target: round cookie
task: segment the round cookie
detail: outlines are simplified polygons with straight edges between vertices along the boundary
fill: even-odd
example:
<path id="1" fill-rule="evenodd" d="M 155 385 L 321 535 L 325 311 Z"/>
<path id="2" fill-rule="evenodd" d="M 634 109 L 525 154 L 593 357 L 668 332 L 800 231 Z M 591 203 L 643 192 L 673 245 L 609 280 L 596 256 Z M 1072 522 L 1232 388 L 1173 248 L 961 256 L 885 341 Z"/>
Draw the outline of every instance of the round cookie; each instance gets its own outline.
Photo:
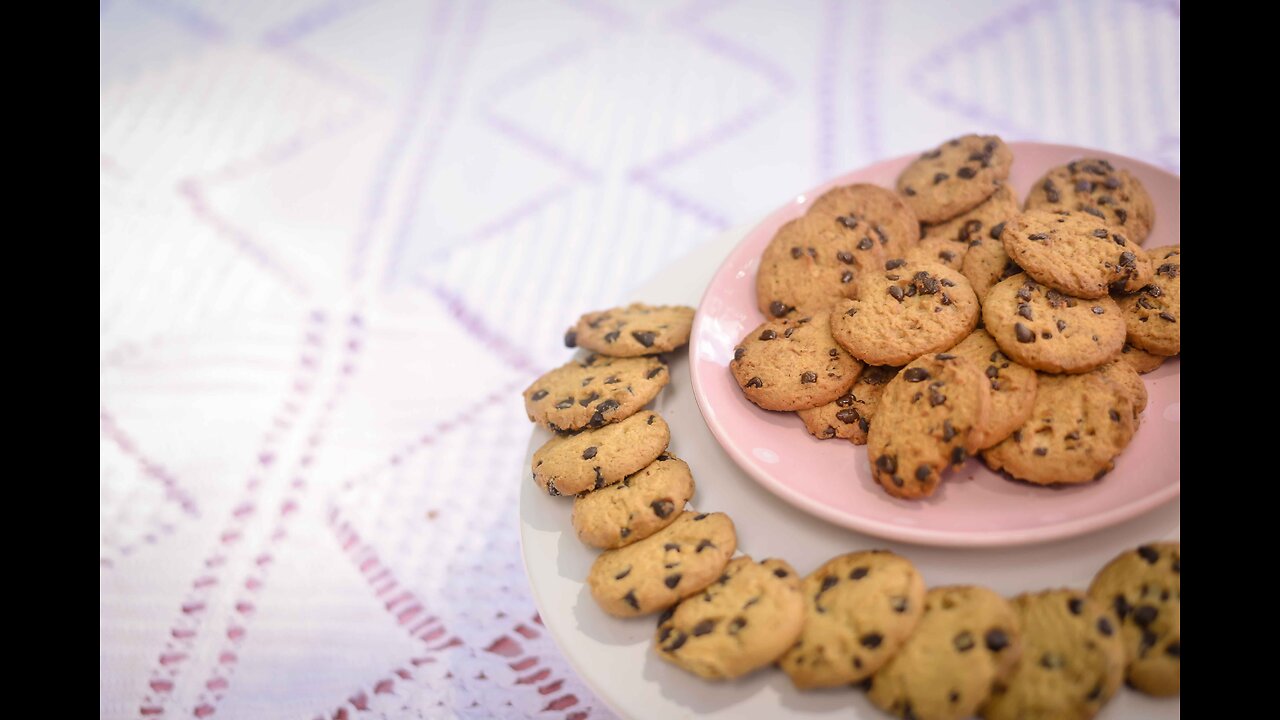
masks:
<path id="1" fill-rule="evenodd" d="M 1129 343 L 1138 348 L 1157 355 L 1171 356 L 1180 354 L 1180 245 L 1152 249 L 1149 253 L 1156 268 L 1151 284 L 1132 295 L 1120 298 L 1118 302 L 1123 314 Z"/>
<path id="2" fill-rule="evenodd" d="M 951 219 L 974 208 L 993 195 L 1008 176 L 1013 159 L 1011 152 L 999 137 L 993 135 L 983 136 L 970 134 L 953 139 L 923 154 L 904 169 L 897 182 L 897 189 L 922 223 L 935 224 Z"/>
<path id="3" fill-rule="evenodd" d="M 920 238 L 920 224 L 915 214 L 902 197 L 891 191 L 873 184 L 855 184 L 833 188 L 815 199 L 806 213 L 809 218 L 835 229 L 845 238 L 845 245 L 854 242 L 860 246 L 871 240 L 882 249 L 884 258 L 900 257 L 914 246 Z"/>
<path id="4" fill-rule="evenodd" d="M 654 644 L 659 657 L 703 678 L 728 679 L 740 677 L 772 663 L 794 643 L 804 623 L 804 601 L 801 595 L 799 577 L 790 565 L 779 559 L 766 559 L 756 564 L 749 555 L 731 560 L 720 578 L 700 593 L 667 610 L 659 619 Z"/>
<path id="5" fill-rule="evenodd" d="M 865 276 L 860 285 L 858 299 L 839 302 L 832 310 L 830 324 L 835 340 L 855 357 L 870 365 L 903 365 L 927 353 L 949 348 L 969 334 L 978 322 L 979 304 L 967 280 L 959 273 L 937 264 L 916 264 L 896 259 L 886 262 L 884 272 Z"/>
<path id="6" fill-rule="evenodd" d="M 1008 602 L 989 589 L 972 586 L 948 586 L 930 589 L 925 597 L 925 612 L 916 630 L 899 651 L 873 677 L 868 696 L 873 703 L 897 717 L 921 720 L 961 720 L 971 717 L 988 698 L 994 683 L 1007 677 L 1021 657 L 1022 648 L 1016 615 Z"/>
<path id="7" fill-rule="evenodd" d="M 1126 650 L 1128 682 L 1139 690 L 1157 696 L 1177 695 L 1180 690 L 1180 542 L 1160 542 L 1145 545 L 1124 553 L 1114 559 L 1097 574 L 1089 589 L 1090 596 L 1098 602 L 1114 609 L 1121 621 L 1121 634 Z"/>
<path id="8" fill-rule="evenodd" d="M 1154 204 L 1140 181 L 1125 170 L 1115 168 L 1108 160 L 1084 158 L 1050 170 L 1033 186 L 1026 200 L 1026 209 L 1077 210 L 1094 215 L 1125 235 L 1133 242 L 1140 245 L 1145 241 L 1154 223 Z"/>
<path id="9" fill-rule="evenodd" d="M 630 417 L 651 401 L 671 380 L 665 363 L 655 357 L 611 358 L 597 354 L 590 354 L 584 358 L 575 359 L 535 380 L 523 393 L 528 419 L 557 431 L 571 431 L 586 428 L 598 428 Z"/>
<path id="10" fill-rule="evenodd" d="M 1124 676 L 1125 656 L 1116 618 L 1106 606 L 1092 601 L 1081 591 L 1061 589 L 1021 595 L 1011 601 L 1020 625 L 1023 659 L 1006 681 L 996 683 L 991 698 L 982 709 L 982 716 L 988 720 L 1087 720 L 1094 717 L 1119 688 Z"/>
<path id="11" fill-rule="evenodd" d="M 565 344 L 569 347 L 579 346 L 612 357 L 631 357 L 668 352 L 688 343 L 695 310 L 685 306 L 653 306 L 635 302 L 629 306 L 584 314 L 565 336 Z"/>
<path id="12" fill-rule="evenodd" d="M 1099 368 L 1096 372 L 1108 380 L 1118 385 L 1131 401 L 1135 418 L 1139 416 L 1146 408 L 1148 400 L 1148 394 L 1145 384 L 1137 372 L 1131 365 L 1120 358 Z"/>
<path id="13" fill-rule="evenodd" d="M 1090 299 L 1105 296 L 1110 289 L 1129 292 L 1140 289 L 1151 281 L 1153 265 L 1145 252 L 1097 218 L 1082 212 L 1030 210 L 1007 221 L 1001 236 L 1006 253 L 1032 278 L 1065 294 Z"/>
<path id="14" fill-rule="evenodd" d="M 959 243 L 943 237 L 934 237 L 923 240 L 903 256 L 909 264 L 932 263 L 944 266 L 958 273 L 962 267 L 964 257 L 970 246 L 966 243 Z"/>
<path id="15" fill-rule="evenodd" d="M 807 611 L 804 615 L 804 629 L 795 645 L 780 659 L 779 665 L 798 689 L 836 687 L 864 680 L 883 666 L 901 647 L 915 630 L 924 612 L 925 585 L 919 573 L 909 560 L 884 550 L 848 553 L 831 559 L 805 578 L 802 589 Z"/>
<path id="16" fill-rule="evenodd" d="M 1005 471 L 1014 477 L 1037 485 L 1078 484 L 1098 480 L 1114 467 L 1114 460 L 1129 443 L 1137 427 L 1132 401 L 1124 388 L 1106 378 L 1100 371 L 1075 375 L 1040 375 L 1035 403 L 1030 418 L 1007 438 L 984 452 L 984 458 L 991 469 Z"/>
<path id="17" fill-rule="evenodd" d="M 1020 210 L 1017 198 L 1011 186 L 1002 183 L 989 198 L 974 208 L 956 217 L 938 224 L 922 226 L 922 240 L 942 238 L 962 243 L 966 245 L 989 234 L 991 229 L 1018 214 Z M 995 233 L 994 237 L 998 238 L 1000 233 Z"/>
<path id="18" fill-rule="evenodd" d="M 1124 342 L 1124 322 L 1117 304 L 1109 297 L 1086 300 L 1068 296 L 1033 281 L 1023 273 L 1002 281 L 990 290 L 983 304 L 983 324 L 1004 353 L 1022 365 L 1050 373 L 1078 373 L 1090 371 L 1109 362 L 1117 357 Z"/>
<path id="19" fill-rule="evenodd" d="M 948 352 L 970 359 L 981 368 L 990 385 L 990 402 L 988 418 L 983 435 L 983 447 L 988 447 L 1005 439 L 1030 417 L 1034 404 L 1038 382 L 1036 372 L 1012 361 L 1000 351 L 994 340 L 984 329 L 978 329 Z"/>
<path id="20" fill-rule="evenodd" d="M 751 331 L 736 349 L 730 369 L 744 393 L 752 402 L 767 410 L 796 410 L 820 406 L 836 399 L 850 388 L 863 366 L 833 340 L 828 313 L 822 312 L 804 318 L 769 321 Z"/>
<path id="21" fill-rule="evenodd" d="M 920 358 L 909 365 L 886 386 L 868 436 L 867 451 L 874 479 L 892 496 L 914 499 L 933 495 L 941 480 L 941 473 L 949 467 L 962 464 L 968 455 L 985 445 L 990 399 L 989 385 L 978 366 L 968 359 L 951 353 L 941 353 Z"/>
<path id="22" fill-rule="evenodd" d="M 806 215 L 782 225 L 763 253 L 756 279 L 757 303 L 762 313 L 771 318 L 782 318 L 794 315 L 805 316 L 825 311 L 835 302 L 856 295 L 856 281 L 860 274 L 880 266 L 884 257 L 884 248 L 873 236 L 874 230 L 862 223 L 856 223 L 854 231 L 823 218 Z"/>
<path id="23" fill-rule="evenodd" d="M 733 521 L 725 514 L 684 512 L 670 525 L 647 538 L 627 546 L 602 553 L 593 564 L 587 579 L 593 598 L 606 613 L 619 617 L 634 617 L 661 611 L 707 587 L 721 575 L 738 545 Z"/>
<path id="24" fill-rule="evenodd" d="M 556 435 L 535 452 L 532 461 L 533 480 L 550 495 L 571 495 L 613 484 L 646 466 L 665 451 L 670 439 L 670 431 L 666 422 L 657 413 L 650 411 L 635 414 L 618 422 L 593 430 L 586 430 L 573 435 Z"/>
<path id="25" fill-rule="evenodd" d="M 871 421 L 885 386 L 898 372 L 901 368 L 882 366 L 867 366 L 862 370 L 850 391 L 830 403 L 814 408 L 797 411 L 809 432 L 819 439 L 840 438 L 847 439 L 858 445 L 866 444 Z"/>
<path id="26" fill-rule="evenodd" d="M 622 547 L 646 538 L 677 520 L 695 491 L 695 484 L 688 465 L 683 461 L 667 453 L 662 453 L 651 464 L 618 483 L 597 491 L 579 495 L 574 501 L 572 522 L 579 540 L 590 546 L 606 549 Z"/>
<path id="27" fill-rule="evenodd" d="M 1138 374 L 1145 374 L 1156 370 L 1164 363 L 1166 356 L 1158 355 L 1139 349 L 1127 343 L 1122 347 L 1120 359 L 1130 365 Z"/>
<path id="28" fill-rule="evenodd" d="M 980 302 L 985 303 L 987 294 L 993 286 L 1023 271 L 1007 254 L 1000 238 L 1005 223 L 999 223 L 986 234 L 972 240 L 962 263 L 962 272 L 971 285 Z"/>

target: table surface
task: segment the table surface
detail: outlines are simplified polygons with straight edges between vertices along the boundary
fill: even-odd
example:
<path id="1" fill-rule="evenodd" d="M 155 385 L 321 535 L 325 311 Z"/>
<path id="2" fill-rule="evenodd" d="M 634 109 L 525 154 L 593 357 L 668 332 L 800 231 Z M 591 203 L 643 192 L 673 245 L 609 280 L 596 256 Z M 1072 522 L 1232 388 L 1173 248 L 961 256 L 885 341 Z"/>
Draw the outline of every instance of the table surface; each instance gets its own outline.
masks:
<path id="1" fill-rule="evenodd" d="M 539 622 L 519 559 L 516 505 L 528 431 L 517 394 L 537 373 L 563 361 L 562 331 L 580 312 L 617 303 L 646 278 L 732 225 L 747 222 L 821 179 L 967 131 L 1101 147 L 1177 170 L 1180 160 L 1179 3 L 1154 0 L 1123 2 L 718 2 L 284 0 L 199 3 L 194 0 L 101 0 L 100 19 L 100 717 L 490 717 L 601 718 L 611 713 L 573 673 Z"/>

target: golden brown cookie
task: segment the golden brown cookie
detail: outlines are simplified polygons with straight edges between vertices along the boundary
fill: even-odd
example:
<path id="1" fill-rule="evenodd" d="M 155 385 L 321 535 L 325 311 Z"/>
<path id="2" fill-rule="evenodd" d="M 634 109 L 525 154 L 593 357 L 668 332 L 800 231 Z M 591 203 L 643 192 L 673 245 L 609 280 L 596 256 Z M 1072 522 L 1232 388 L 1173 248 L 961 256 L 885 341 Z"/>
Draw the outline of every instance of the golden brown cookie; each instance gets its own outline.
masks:
<path id="1" fill-rule="evenodd" d="M 1127 343 L 1122 347 L 1120 359 L 1127 363 L 1140 374 L 1146 374 L 1159 368 L 1166 361 L 1166 356 L 1158 355 L 1142 350 Z"/>
<path id="2" fill-rule="evenodd" d="M 981 234 L 971 241 L 962 264 L 962 272 L 969 281 L 980 302 L 985 303 L 987 293 L 998 283 L 1023 271 L 1007 254 L 1000 238 L 1005 223 L 1000 223 L 992 228 L 989 233 Z"/>
<path id="3" fill-rule="evenodd" d="M 612 358 L 597 354 L 575 359 L 535 380 L 523 393 L 527 415 L 531 421 L 560 432 L 599 427 L 628 418 L 652 400 L 670 380 L 666 364 L 657 357 Z"/>
<path id="4" fill-rule="evenodd" d="M 859 445 L 866 444 L 870 424 L 886 385 L 898 372 L 901 368 L 881 366 L 868 366 L 863 369 L 849 392 L 832 402 L 815 408 L 797 411 L 809 432 L 819 439 L 842 438 Z"/>
<path id="5" fill-rule="evenodd" d="M 1112 289 L 1121 292 L 1133 292 L 1151 282 L 1153 265 L 1145 252 L 1097 218 L 1081 212 L 1030 210 L 1007 221 L 1001 236 L 1006 253 L 1032 278 L 1065 294 L 1081 298 L 1100 298 Z"/>
<path id="6" fill-rule="evenodd" d="M 981 368 L 990 386 L 990 403 L 987 423 L 982 433 L 982 447 L 988 447 L 1002 441 L 1023 424 L 1030 417 L 1034 404 L 1038 382 L 1036 372 L 1014 362 L 1000 351 L 993 338 L 984 329 L 978 329 L 948 352 L 968 358 Z"/>
<path id="7" fill-rule="evenodd" d="M 873 236 L 875 231 L 858 222 L 852 230 L 824 218 L 805 215 L 783 225 L 763 252 L 756 280 L 757 302 L 760 311 L 770 318 L 806 316 L 827 310 L 838 300 L 855 296 L 858 276 L 881 266 L 884 256 L 884 247 Z M 864 233 L 856 236 L 850 234 L 860 230 Z"/>
<path id="8" fill-rule="evenodd" d="M 1026 200 L 1026 209 L 1075 210 L 1089 213 L 1100 219 L 1138 245 L 1145 241 L 1155 220 L 1154 203 L 1140 181 L 1124 169 L 1118 169 L 1105 159 L 1084 158 L 1050 170 L 1033 187 Z"/>
<path id="9" fill-rule="evenodd" d="M 824 312 L 809 317 L 770 321 L 752 330 L 736 349 L 729 368 L 748 399 L 764 409 L 783 411 L 816 407 L 834 400 L 851 388 L 863 366 L 835 342 L 831 333 L 829 315 Z"/>
<path id="10" fill-rule="evenodd" d="M 956 217 L 938 224 L 922 226 L 922 239 L 943 238 L 968 245 L 975 240 L 990 236 L 998 238 L 1000 233 L 990 235 L 992 228 L 1003 223 L 1020 212 L 1019 204 L 1015 193 L 1008 184 L 1001 184 L 989 198 L 974 208 Z"/>
<path id="11" fill-rule="evenodd" d="M 922 223 L 935 224 L 951 219 L 974 208 L 993 195 L 1008 176 L 1013 159 L 1012 153 L 998 136 L 965 135 L 951 140 L 922 155 L 905 168 L 897 182 L 897 189 Z"/>
<path id="12" fill-rule="evenodd" d="M 1180 693 L 1180 542 L 1151 543 L 1121 554 L 1100 571 L 1089 588 L 1089 594 L 1098 602 L 1112 607 L 1121 620 L 1121 634 L 1126 650 L 1128 683 L 1144 692 L 1159 696 L 1170 696 Z"/>
<path id="13" fill-rule="evenodd" d="M 1106 296 L 1090 300 L 1072 297 L 1036 282 L 1022 273 L 1002 281 L 989 291 L 983 305 L 984 325 L 1004 353 L 1022 365 L 1050 373 L 1077 373 L 1090 371 L 1117 358 L 1125 339 L 1124 320 L 1115 301 Z"/>
<path id="14" fill-rule="evenodd" d="M 580 495 L 574 501 L 572 523 L 578 537 L 584 544 L 605 549 L 622 547 L 646 538 L 674 522 L 684 511 L 686 503 L 692 498 L 696 486 L 688 465 L 683 461 L 667 453 L 663 453 L 644 468 L 617 483 L 602 489 Z"/>
<path id="15" fill-rule="evenodd" d="M 1149 253 L 1156 268 L 1150 284 L 1134 294 L 1118 299 L 1126 325 L 1129 344 L 1151 353 L 1164 356 L 1171 356 L 1180 354 L 1180 245 L 1151 249 Z"/>
<path id="16" fill-rule="evenodd" d="M 684 345 L 688 342 L 695 311 L 687 306 L 653 306 L 640 303 L 634 303 L 628 306 L 584 314 L 565 336 L 565 344 L 569 347 L 579 346 L 612 357 L 630 357 L 668 352 Z"/>
<path id="17" fill-rule="evenodd" d="M 646 466 L 665 451 L 670 439 L 670 428 L 657 412 L 649 411 L 635 414 L 621 421 L 593 430 L 585 430 L 573 435 L 556 435 L 535 452 L 532 461 L 533 480 L 550 495 L 571 495 L 613 484 Z"/>

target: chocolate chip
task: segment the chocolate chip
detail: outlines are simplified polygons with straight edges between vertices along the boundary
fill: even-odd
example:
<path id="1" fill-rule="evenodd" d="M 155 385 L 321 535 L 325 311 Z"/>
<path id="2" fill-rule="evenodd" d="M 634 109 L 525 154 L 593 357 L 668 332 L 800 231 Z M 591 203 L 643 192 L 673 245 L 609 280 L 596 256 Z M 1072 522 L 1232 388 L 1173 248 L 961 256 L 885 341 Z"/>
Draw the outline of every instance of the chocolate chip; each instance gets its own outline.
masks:
<path id="1" fill-rule="evenodd" d="M 904 194 L 910 197 L 914 196 L 917 194 L 913 187 L 907 185 L 904 189 Z"/>
<path id="2" fill-rule="evenodd" d="M 779 568 L 775 568 L 773 572 L 776 577 L 780 578 L 784 578 L 788 577 L 789 573 L 785 569 Z"/>
<path id="3" fill-rule="evenodd" d="M 668 576 L 664 579 L 664 583 L 668 588 L 673 589 L 678 585 L 682 577 L 682 574 L 673 574 Z"/>
<path id="4" fill-rule="evenodd" d="M 971 179 L 976 176 L 976 170 L 973 169 L 967 166 L 963 166 L 957 170 L 957 176 L 963 179 Z"/>
<path id="5" fill-rule="evenodd" d="M 1126 209 L 1121 208 L 1116 208 L 1113 210 L 1120 225 L 1125 225 L 1127 221 L 1128 214 Z"/>
<path id="6" fill-rule="evenodd" d="M 599 393 L 594 391 L 588 395 L 578 402 L 582 407 L 586 407 L 592 402 L 596 401 L 600 397 Z"/>
<path id="7" fill-rule="evenodd" d="M 1114 631 L 1112 625 L 1108 619 L 1104 617 L 1098 619 L 1097 626 L 1098 631 L 1103 635 L 1108 637 L 1112 635 Z"/>
<path id="8" fill-rule="evenodd" d="M 936 387 L 930 387 L 929 392 L 929 402 L 931 407 L 935 407 L 944 404 L 946 400 L 946 396 L 941 393 Z"/>
<path id="9" fill-rule="evenodd" d="M 932 473 L 931 469 L 928 465 L 922 464 L 916 468 L 915 475 L 917 481 L 922 483 L 927 482 Z"/>
<path id="10" fill-rule="evenodd" d="M 760 334 L 758 339 L 762 341 L 767 341 L 772 340 L 777 338 L 777 334 L 774 330 L 770 329 L 766 329 Z"/>
<path id="11" fill-rule="evenodd" d="M 936 185 L 944 181 L 950 177 L 947 173 L 939 172 L 934 175 L 933 184 Z"/>
<path id="12" fill-rule="evenodd" d="M 625 539 L 630 536 L 631 532 L 630 528 L 624 527 L 620 529 L 620 538 Z"/>
<path id="13" fill-rule="evenodd" d="M 870 237 L 864 237 L 858 242 L 857 248 L 861 250 L 868 250 L 874 247 L 874 243 Z"/>
<path id="14" fill-rule="evenodd" d="M 883 636 L 878 633 L 867 633 L 861 637 L 859 641 L 862 646 L 872 650 L 876 648 L 883 642 Z"/>
<path id="15" fill-rule="evenodd" d="M 674 641 L 673 641 L 668 645 L 662 648 L 664 651 L 669 653 L 677 650 L 685 644 L 688 636 L 682 632 L 676 631 L 678 633 Z"/>
<path id="16" fill-rule="evenodd" d="M 963 447 L 954 447 L 951 453 L 950 461 L 953 466 L 962 464 L 967 459 L 967 454 Z"/>
<path id="17" fill-rule="evenodd" d="M 544 390 L 538 390 L 533 393 L 531 397 L 531 401 L 537 401 L 542 399 L 548 395 L 548 391 Z"/>
<path id="18" fill-rule="evenodd" d="M 1121 418 L 1119 412 L 1114 409 L 1109 409 L 1109 416 L 1113 422 L 1120 422 Z"/>
<path id="19" fill-rule="evenodd" d="M 1006 223 L 1002 222 L 990 228 L 989 234 L 992 239 L 999 240 L 1004 229 Z"/>
<path id="20" fill-rule="evenodd" d="M 1100 698 L 1103 690 L 1101 683 L 1097 683 L 1086 696 L 1086 701 L 1095 701 Z"/>
<path id="21" fill-rule="evenodd" d="M 639 610 L 639 607 L 634 591 L 629 591 L 624 595 L 623 600 L 626 601 L 634 610 Z"/>
<path id="22" fill-rule="evenodd" d="M 1095 183 L 1087 180 L 1080 180 L 1076 182 L 1075 189 L 1079 192 L 1091 193 L 1095 187 Z"/>
<path id="23" fill-rule="evenodd" d="M 794 309 L 780 301 L 776 301 L 771 302 L 769 308 L 772 316 L 782 318 Z"/>
<path id="24" fill-rule="evenodd" d="M 840 421 L 846 424 L 851 424 L 857 421 L 860 417 L 859 412 L 853 408 L 849 408 L 847 409 L 841 410 L 836 413 L 836 418 Z"/>
<path id="25" fill-rule="evenodd" d="M 817 374 L 811 371 L 802 374 L 800 379 L 802 384 L 809 384 L 817 382 Z"/>
<path id="26" fill-rule="evenodd" d="M 704 520 L 710 514 L 706 513 L 700 513 L 694 516 L 694 520 L 699 521 Z"/>
<path id="27" fill-rule="evenodd" d="M 585 449 L 582 455 L 583 460 L 588 460 L 596 457 L 597 451 L 597 447 L 593 446 Z"/>
<path id="28" fill-rule="evenodd" d="M 692 635 L 696 637 L 705 635 L 710 633 L 713 631 L 717 621 L 713 619 L 708 619 L 697 623 L 692 630 Z"/>
<path id="29" fill-rule="evenodd" d="M 1034 320 L 1032 309 L 1028 303 L 1020 303 L 1017 310 L 1017 314 L 1028 320 Z"/>
<path id="30" fill-rule="evenodd" d="M 905 597 L 899 596 L 895 596 L 890 599 L 891 608 L 897 613 L 905 613 L 909 606 L 909 600 Z"/>
<path id="31" fill-rule="evenodd" d="M 1131 607 L 1123 594 L 1117 594 L 1113 600 L 1113 607 L 1118 617 L 1123 620 L 1127 617 L 1131 610 Z"/>
<path id="32" fill-rule="evenodd" d="M 633 338 L 643 346 L 647 348 L 652 347 L 656 338 L 656 334 L 648 331 L 637 331 L 632 333 Z"/>
<path id="33" fill-rule="evenodd" d="M 943 437 L 944 441 L 951 441 L 957 434 L 949 419 L 943 421 Z"/>
<path id="34" fill-rule="evenodd" d="M 876 461 L 877 470 L 878 469 L 887 474 L 893 474 L 896 470 L 896 458 L 888 455 L 881 455 Z"/>
<path id="35" fill-rule="evenodd" d="M 601 414 L 615 410 L 619 407 L 619 403 L 615 400 L 611 399 L 607 399 L 596 406 L 595 411 Z"/>
<path id="36" fill-rule="evenodd" d="M 1063 332 L 1067 327 L 1067 323 L 1060 319 L 1056 321 L 1056 326 L 1059 332 Z"/>
<path id="37" fill-rule="evenodd" d="M 674 511 L 675 507 L 673 501 L 666 499 L 661 499 L 651 503 L 651 508 L 657 517 L 664 519 L 670 515 Z"/>
<path id="38" fill-rule="evenodd" d="M 966 652 L 970 650 L 975 646 L 975 642 L 971 633 L 964 631 L 953 637 L 953 646 L 960 652 Z"/>
<path id="39" fill-rule="evenodd" d="M 1035 334 L 1031 330 L 1021 323 L 1016 323 L 1014 328 L 1017 341 L 1021 343 L 1030 343 L 1035 342 Z"/>
<path id="40" fill-rule="evenodd" d="M 1070 598 L 1068 601 L 1068 608 L 1072 615 L 1079 615 L 1083 612 L 1084 602 L 1081 598 Z"/>
<path id="41" fill-rule="evenodd" d="M 577 341 L 577 334 L 575 330 L 571 329 L 566 332 L 564 339 L 564 344 L 570 348 L 576 347 Z"/>
<path id="42" fill-rule="evenodd" d="M 1156 620 L 1159 614 L 1158 609 L 1151 605 L 1141 605 L 1134 609 L 1132 615 L 1134 623 L 1142 627 L 1146 627 Z"/>
<path id="43" fill-rule="evenodd" d="M 851 264 L 855 261 L 852 252 L 842 250 L 837 253 L 837 259 L 841 262 L 847 264 Z"/>
<path id="44" fill-rule="evenodd" d="M 838 582 L 838 578 L 834 576 L 825 576 L 820 587 L 819 593 L 825 592 L 836 585 Z"/>
<path id="45" fill-rule="evenodd" d="M 1048 448 L 1038 447 L 1033 451 L 1035 455 L 1044 457 L 1048 452 Z"/>
<path id="46" fill-rule="evenodd" d="M 857 219 L 851 213 L 850 215 L 837 217 L 836 221 L 841 225 L 848 229 L 853 229 L 857 227 L 858 223 Z"/>
<path id="47" fill-rule="evenodd" d="M 908 382 L 916 383 L 928 380 L 931 376 L 929 372 L 924 368 L 920 367 L 913 367 L 906 370 L 903 374 L 904 379 Z"/>
<path id="48" fill-rule="evenodd" d="M 1176 323 L 1176 320 L 1173 315 L 1166 311 L 1160 313 L 1159 317 L 1169 322 Z"/>
<path id="49" fill-rule="evenodd" d="M 616 341 L 620 336 L 620 331 L 613 331 L 605 334 L 604 339 L 606 343 L 612 343 Z"/>
<path id="50" fill-rule="evenodd" d="M 1010 644 L 1007 636 L 1001 629 L 992 629 L 985 634 L 985 642 L 988 649 L 993 652 L 999 652 Z"/>
<path id="51" fill-rule="evenodd" d="M 1175 642 L 1169 644 L 1166 648 L 1165 652 L 1168 655 L 1176 658 L 1180 656 L 1180 642 Z"/>
<path id="52" fill-rule="evenodd" d="M 656 367 L 649 371 L 646 375 L 646 379 L 653 379 L 663 371 L 663 367 Z"/>
<path id="53" fill-rule="evenodd" d="M 695 549 L 695 553 L 699 553 L 708 548 L 713 549 L 717 549 L 717 546 L 709 540 L 705 539 L 701 539 Z"/>
<path id="54" fill-rule="evenodd" d="M 853 569 L 849 575 L 849 579 L 854 580 L 859 580 L 867 576 L 869 572 L 869 567 L 865 566 L 860 566 Z"/>
<path id="55" fill-rule="evenodd" d="M 751 388 L 759 388 L 763 387 L 763 381 L 758 377 L 753 377 L 746 383 L 746 387 Z"/>
<path id="56" fill-rule="evenodd" d="M 797 247 L 792 247 L 790 253 L 793 259 L 799 259 L 803 257 L 803 252 L 801 248 Z"/>
<path id="57" fill-rule="evenodd" d="M 897 301 L 902 302 L 904 295 L 903 289 L 897 285 L 890 285 L 887 292 Z"/>
<path id="58" fill-rule="evenodd" d="M 729 634 L 735 634 L 747 625 L 747 619 L 740 617 L 736 617 L 730 622 L 729 629 Z"/>

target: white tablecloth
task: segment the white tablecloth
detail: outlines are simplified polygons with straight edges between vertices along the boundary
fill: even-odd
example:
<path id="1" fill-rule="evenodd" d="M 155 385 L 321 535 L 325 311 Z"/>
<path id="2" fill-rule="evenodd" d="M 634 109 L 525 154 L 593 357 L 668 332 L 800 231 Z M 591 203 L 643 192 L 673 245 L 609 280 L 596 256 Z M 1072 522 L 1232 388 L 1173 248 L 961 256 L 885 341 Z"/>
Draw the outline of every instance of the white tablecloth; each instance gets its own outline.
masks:
<path id="1" fill-rule="evenodd" d="M 969 131 L 1097 146 L 1177 169 L 1180 151 L 1178 2 L 694 2 L 690 3 L 295 0 L 200 3 L 193 0 L 100 0 L 100 292 L 100 713 L 103 718 L 609 717 L 609 712 L 570 671 L 538 622 L 519 560 L 515 500 L 528 428 L 517 394 L 537 372 L 563 362 L 562 331 L 578 313 L 622 301 L 628 289 L 723 228 L 752 219 L 830 175 Z"/>

